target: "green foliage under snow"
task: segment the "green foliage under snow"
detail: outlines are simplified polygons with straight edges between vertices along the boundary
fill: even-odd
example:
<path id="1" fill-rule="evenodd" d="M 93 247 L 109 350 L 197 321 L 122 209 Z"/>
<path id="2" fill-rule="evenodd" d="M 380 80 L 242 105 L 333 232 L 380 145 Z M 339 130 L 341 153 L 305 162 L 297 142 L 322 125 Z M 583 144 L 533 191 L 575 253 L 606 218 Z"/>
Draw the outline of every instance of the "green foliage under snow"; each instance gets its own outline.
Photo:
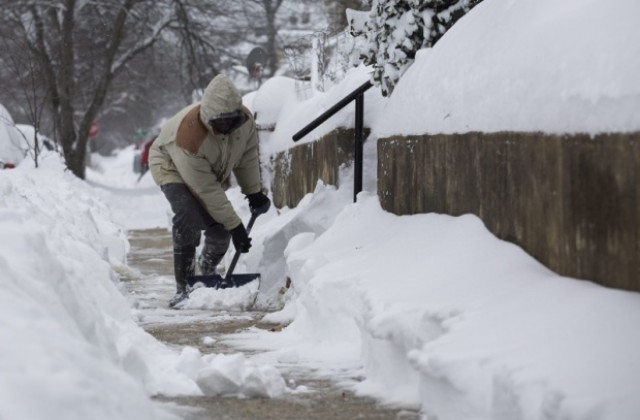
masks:
<path id="1" fill-rule="evenodd" d="M 403 73 L 413 61 L 418 50 L 424 48 L 432 47 L 456 21 L 483 0 L 370 0 L 371 12 L 351 12 L 349 21 L 352 35 L 366 39 L 366 47 L 360 56 L 362 62 L 373 67 L 372 81 L 382 89 L 383 95 L 388 96 Z"/>

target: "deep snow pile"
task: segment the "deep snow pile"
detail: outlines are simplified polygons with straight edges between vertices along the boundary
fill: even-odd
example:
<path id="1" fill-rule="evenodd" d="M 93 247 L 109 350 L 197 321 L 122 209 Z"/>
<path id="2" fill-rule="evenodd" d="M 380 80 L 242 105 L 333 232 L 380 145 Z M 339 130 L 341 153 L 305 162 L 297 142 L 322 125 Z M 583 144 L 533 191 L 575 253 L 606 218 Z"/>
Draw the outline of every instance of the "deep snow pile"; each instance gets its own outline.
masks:
<path id="1" fill-rule="evenodd" d="M 295 145 L 292 140 L 292 136 L 329 108 L 367 81 L 369 77 L 369 70 L 364 65 L 347 71 L 347 76 L 326 92 L 315 92 L 311 99 L 299 98 L 296 93 L 294 81 L 284 77 L 280 77 L 268 82 L 255 94 L 245 96 L 244 100 L 249 102 L 248 107 L 257 113 L 258 121 L 263 118 L 270 123 L 277 121 L 273 133 L 268 133 L 266 137 L 261 133 L 261 152 L 263 161 L 269 161 L 269 157 L 276 153 L 289 149 Z M 355 105 L 351 103 L 298 142 L 298 145 L 316 140 L 338 127 L 352 127 L 354 123 L 354 113 Z M 384 105 L 386 101 L 377 89 L 370 89 L 365 94 L 365 104 L 366 112 L 364 118 L 365 127 L 372 127 L 377 119 L 382 115 Z M 267 101 L 268 96 L 262 94 L 263 89 L 267 92 L 278 92 L 278 101 Z M 277 111 L 277 118 L 273 117 Z"/>
<path id="2" fill-rule="evenodd" d="M 41 159 L 42 170 L 31 171 L 26 167 L 32 162 L 25 162 L 17 169 L 0 173 L 0 260 L 0 307 L 2 311 L 0 334 L 0 405 L 3 417 L 21 419 L 65 418 L 70 419 L 95 418 L 154 418 L 156 414 L 143 388 L 149 374 L 141 352 L 131 345 L 137 328 L 130 319 L 127 303 L 115 286 L 111 264 L 123 264 L 126 250 L 124 232 L 109 221 L 107 208 L 91 196 L 71 174 L 65 174 L 56 155 L 51 154 Z"/>
<path id="3" fill-rule="evenodd" d="M 587 281 L 561 277 L 547 269 L 517 246 L 494 237 L 474 215 L 458 217 L 430 214 L 398 217 L 381 210 L 377 197 L 362 193 L 357 204 L 331 206 L 329 196 L 339 194 L 333 189 L 319 188 L 312 202 L 299 211 L 337 214 L 326 231 L 317 233 L 292 216 L 286 224 L 264 238 L 265 249 L 278 243 L 275 239 L 285 228 L 298 231 L 285 248 L 286 274 L 293 282 L 285 297 L 287 303 L 282 311 L 266 316 L 265 320 L 289 324 L 281 333 L 253 330 L 243 338 L 228 337 L 235 345 L 272 350 L 262 360 L 286 366 L 302 362 L 328 377 L 363 376 L 364 381 L 350 383 L 355 390 L 386 402 L 421 408 L 421 412 L 442 420 L 483 419 L 527 419 L 540 418 L 629 420 L 639 416 L 640 359 L 637 354 L 640 343 L 637 326 L 640 321 L 640 294 L 608 289 Z"/>
<path id="4" fill-rule="evenodd" d="M 640 2 L 633 0 L 518 0 L 484 0 L 450 29 L 433 48 L 420 51 L 415 62 L 402 77 L 388 103 L 385 118 L 378 119 L 373 129 L 380 137 L 395 134 L 446 133 L 476 131 L 539 131 L 555 133 L 571 133 L 630 132 L 640 130 L 640 77 L 640 33 L 636 20 L 640 13 Z"/>
<path id="5" fill-rule="evenodd" d="M 201 355 L 194 349 L 187 347 L 180 354 L 168 348 L 143 331 L 133 320 L 129 304 L 118 287 L 117 277 L 113 270 L 125 267 L 128 244 L 123 228 L 113 222 L 111 212 L 97 192 L 65 170 L 58 154 L 48 153 L 41 157 L 40 168 L 35 169 L 31 160 L 24 160 L 17 169 L 0 171 L 0 303 L 0 320 L 0 415 L 6 419 L 29 420 L 51 418 L 78 419 L 143 419 L 168 418 L 167 414 L 151 402 L 149 395 L 223 395 L 272 397 L 282 395 L 287 389 L 277 369 L 267 365 L 258 365 L 240 356 Z M 126 200 L 108 203 L 116 207 Z M 128 201 L 137 195 L 130 194 Z"/>
<path id="6" fill-rule="evenodd" d="M 256 330 L 242 339 L 228 338 L 250 348 L 270 348 L 273 353 L 263 359 L 284 365 L 305 363 L 330 376 L 364 376 L 363 382 L 351 384 L 362 393 L 414 407 L 437 419 L 553 419 L 626 420 L 640 418 L 640 358 L 635 350 L 640 347 L 640 294 L 603 288 L 588 281 L 559 277 L 515 246 L 493 237 L 476 217 L 469 215 L 457 218 L 434 214 L 396 217 L 382 211 L 376 198 L 361 194 L 358 204 L 348 205 L 351 181 L 341 178 L 341 191 L 321 186 L 295 209 L 288 209 L 255 230 L 259 256 L 248 256 L 248 271 L 262 269 L 272 298 L 287 277 L 292 279 L 284 309 L 266 319 L 291 324 L 278 334 Z M 373 129 L 366 146 L 365 168 L 375 168 L 375 139 L 394 134 L 511 130 L 590 133 L 640 131 L 640 31 L 635 18 L 640 14 L 640 3 L 634 0 L 594 1 L 485 0 L 454 26 L 433 49 L 421 51 L 388 100 L 371 90 L 365 96 L 365 124 Z M 275 130 L 263 147 L 271 153 L 294 147 L 290 136 L 367 79 L 366 68 L 353 69 L 334 89 L 307 100 L 289 99 L 282 106 Z M 353 127 L 353 107 L 348 107 L 301 141 L 313 141 L 337 126 Z"/>

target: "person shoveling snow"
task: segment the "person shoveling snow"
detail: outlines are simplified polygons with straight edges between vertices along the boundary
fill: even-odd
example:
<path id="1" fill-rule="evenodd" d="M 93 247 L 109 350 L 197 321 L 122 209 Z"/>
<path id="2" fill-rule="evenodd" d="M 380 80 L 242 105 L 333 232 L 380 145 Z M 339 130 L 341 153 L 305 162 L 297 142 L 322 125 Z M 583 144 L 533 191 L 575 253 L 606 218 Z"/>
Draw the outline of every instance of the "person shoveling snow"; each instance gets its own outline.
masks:
<path id="1" fill-rule="evenodd" d="M 217 75 L 206 88 L 201 102 L 185 107 L 165 123 L 158 138 L 152 145 L 149 158 L 149 167 L 154 181 L 160 186 L 174 213 L 172 231 L 175 277 L 177 289 L 175 296 L 169 302 L 169 307 L 174 307 L 188 298 L 188 279 L 195 275 L 196 250 L 201 238 L 201 230 L 205 232 L 204 244 L 198 263 L 201 273 L 206 276 L 215 275 L 216 267 L 226 253 L 231 239 L 238 254 L 250 251 L 251 243 L 247 230 L 228 199 L 223 186 L 227 183 L 232 171 L 248 201 L 253 216 L 267 212 L 271 203 L 269 199 L 262 191 L 259 162 L 257 133 L 254 119 L 249 110 L 242 105 L 242 99 L 237 89 L 226 76 Z"/>

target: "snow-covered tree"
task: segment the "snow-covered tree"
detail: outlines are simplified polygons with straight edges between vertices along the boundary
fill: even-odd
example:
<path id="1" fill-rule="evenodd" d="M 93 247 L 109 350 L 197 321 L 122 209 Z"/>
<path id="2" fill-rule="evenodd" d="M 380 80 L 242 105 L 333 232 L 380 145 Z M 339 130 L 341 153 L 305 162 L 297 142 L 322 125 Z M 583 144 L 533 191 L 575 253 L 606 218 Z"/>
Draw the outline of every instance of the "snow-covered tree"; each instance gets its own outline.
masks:
<path id="1" fill-rule="evenodd" d="M 349 14 L 351 35 L 365 37 L 367 47 L 360 56 L 362 62 L 373 67 L 372 81 L 382 89 L 383 96 L 389 95 L 400 77 L 413 61 L 418 50 L 424 48 L 432 47 L 456 21 L 482 0 L 370 0 L 371 11 L 365 15 L 355 12 Z"/>

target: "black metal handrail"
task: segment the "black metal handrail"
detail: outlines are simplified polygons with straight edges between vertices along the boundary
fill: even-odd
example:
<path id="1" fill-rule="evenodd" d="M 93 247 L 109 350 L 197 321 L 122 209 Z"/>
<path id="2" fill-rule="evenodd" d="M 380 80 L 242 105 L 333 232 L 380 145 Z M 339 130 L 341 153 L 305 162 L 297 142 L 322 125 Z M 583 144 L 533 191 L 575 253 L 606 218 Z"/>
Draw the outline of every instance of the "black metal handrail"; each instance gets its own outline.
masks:
<path id="1" fill-rule="evenodd" d="M 307 125 L 302 129 L 293 135 L 293 140 L 295 143 L 316 128 L 351 102 L 355 100 L 356 104 L 355 115 L 355 124 L 354 165 L 354 202 L 356 201 L 358 193 L 362 191 L 363 166 L 364 118 L 364 93 L 373 86 L 371 82 L 367 81 L 334 105 Z"/>

